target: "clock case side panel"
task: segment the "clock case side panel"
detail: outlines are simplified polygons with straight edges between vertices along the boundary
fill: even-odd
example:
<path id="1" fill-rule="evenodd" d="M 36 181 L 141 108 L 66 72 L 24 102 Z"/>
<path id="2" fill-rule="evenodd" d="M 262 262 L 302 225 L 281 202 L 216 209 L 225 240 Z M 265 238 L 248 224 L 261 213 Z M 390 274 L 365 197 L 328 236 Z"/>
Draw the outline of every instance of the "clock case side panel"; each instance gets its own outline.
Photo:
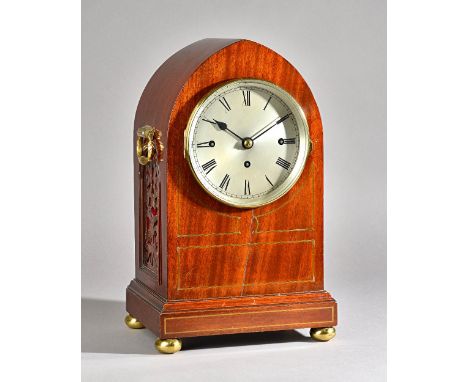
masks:
<path id="1" fill-rule="evenodd" d="M 141 319 L 148 316 L 145 309 L 141 310 L 143 305 L 141 301 L 154 301 L 150 304 L 160 310 L 167 296 L 167 264 L 168 210 L 167 206 L 170 193 L 167 188 L 167 174 L 168 154 L 171 148 L 168 142 L 168 127 L 172 109 L 179 93 L 194 70 L 204 61 L 215 52 L 224 47 L 237 41 L 230 39 L 204 39 L 196 42 L 175 53 L 160 66 L 149 81 L 145 88 L 139 101 L 135 117 L 133 133 L 134 187 L 135 250 L 135 278 L 127 289 L 127 310 Z M 139 164 L 136 153 L 137 129 L 148 124 L 161 132 L 161 142 L 164 147 L 161 162 L 156 160 L 145 166 Z M 152 196 L 148 192 L 148 169 L 153 169 L 156 176 L 149 179 L 156 182 L 157 192 L 157 207 L 152 212 L 156 215 L 157 225 L 157 257 L 153 260 L 157 263 L 152 267 L 145 266 L 145 227 L 148 214 L 151 218 L 151 207 L 148 203 Z M 157 332 L 157 325 L 145 322 L 146 325 Z"/>
<path id="2" fill-rule="evenodd" d="M 168 299 L 173 300 L 217 298 L 230 298 L 252 295 L 265 295 L 312 292 L 323 290 L 323 161 L 322 126 L 319 111 L 311 91 L 300 74 L 288 61 L 272 50 L 260 44 L 247 40 L 241 40 L 223 48 L 211 56 L 196 69 L 178 95 L 169 123 L 169 151 L 167 181 L 171 196 L 168 200 L 168 207 L 172 213 L 168 222 Z M 184 157 L 184 131 L 191 113 L 199 101 L 211 90 L 228 81 L 242 78 L 254 78 L 275 83 L 292 95 L 302 107 L 307 118 L 313 150 L 307 162 L 303 175 L 290 192 L 276 202 L 253 210 L 243 210 L 221 204 L 204 192 L 194 179 L 187 161 Z M 270 261 L 275 273 L 286 282 L 279 285 L 274 282 L 261 283 L 262 270 L 254 265 L 263 263 L 259 248 L 267 248 L 263 243 L 280 244 L 284 242 L 313 242 L 313 267 L 313 277 L 308 283 L 288 282 L 286 278 L 288 269 L 280 269 L 281 262 Z M 275 229 L 274 225 L 284 220 L 286 215 L 286 224 L 294 228 L 312 224 L 314 229 Z M 281 209 L 288 202 L 297 209 L 294 213 L 283 214 Z M 293 271 L 297 278 L 305 273 L 302 262 Z M 280 257 L 282 249 L 270 248 L 269 252 Z M 246 270 L 237 275 L 228 271 L 234 267 Z M 257 231 L 259 220 L 261 225 L 274 228 Z M 238 256 L 228 249 L 234 247 L 239 248 Z M 223 258 L 220 263 L 210 265 L 211 260 Z M 196 261 L 200 254 L 206 261 Z M 305 206 L 299 204 L 298 200 L 307 201 Z M 193 278 L 202 273 L 204 277 Z M 250 277 L 248 286 L 246 276 Z"/>

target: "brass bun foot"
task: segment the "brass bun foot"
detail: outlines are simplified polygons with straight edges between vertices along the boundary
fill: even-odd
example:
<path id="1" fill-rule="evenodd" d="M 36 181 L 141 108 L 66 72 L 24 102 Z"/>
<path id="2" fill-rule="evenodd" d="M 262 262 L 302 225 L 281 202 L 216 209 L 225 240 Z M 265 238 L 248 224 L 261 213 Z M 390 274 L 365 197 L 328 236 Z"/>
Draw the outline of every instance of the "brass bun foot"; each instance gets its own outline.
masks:
<path id="1" fill-rule="evenodd" d="M 136 318 L 129 314 L 125 317 L 125 322 L 128 327 L 132 329 L 140 329 L 145 328 L 145 327 L 142 322 L 138 321 Z"/>
<path id="2" fill-rule="evenodd" d="M 164 354 L 172 354 L 177 352 L 181 350 L 182 346 L 182 341 L 179 339 L 160 339 L 158 338 L 155 343 L 155 346 L 158 351 Z"/>
<path id="3" fill-rule="evenodd" d="M 311 328 L 310 333 L 311 337 L 319 341 L 325 342 L 330 340 L 334 338 L 336 334 L 336 331 L 334 327 L 326 327 L 324 328 Z"/>

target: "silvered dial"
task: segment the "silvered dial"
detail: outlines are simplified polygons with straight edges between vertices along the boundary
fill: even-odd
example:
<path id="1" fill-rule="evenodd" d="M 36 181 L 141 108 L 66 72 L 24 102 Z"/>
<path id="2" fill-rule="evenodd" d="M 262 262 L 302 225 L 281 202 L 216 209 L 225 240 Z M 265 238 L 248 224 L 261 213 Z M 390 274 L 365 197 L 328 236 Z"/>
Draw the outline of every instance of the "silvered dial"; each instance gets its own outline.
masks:
<path id="1" fill-rule="evenodd" d="M 186 132 L 186 149 L 192 170 L 199 183 L 211 195 L 222 202 L 240 208 L 256 207 L 270 203 L 283 195 L 292 187 L 299 177 L 305 164 L 309 148 L 309 136 L 307 123 L 302 110 L 295 100 L 285 91 L 272 83 L 259 80 L 246 79 L 229 82 L 209 94 L 196 108 L 192 114 Z"/>

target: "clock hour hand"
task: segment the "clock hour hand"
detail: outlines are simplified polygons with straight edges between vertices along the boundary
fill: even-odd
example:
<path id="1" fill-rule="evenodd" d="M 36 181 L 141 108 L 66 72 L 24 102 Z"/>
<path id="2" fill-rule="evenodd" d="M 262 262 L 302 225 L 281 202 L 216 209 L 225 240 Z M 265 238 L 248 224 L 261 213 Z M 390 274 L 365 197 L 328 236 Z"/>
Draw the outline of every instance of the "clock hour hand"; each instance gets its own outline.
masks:
<path id="1" fill-rule="evenodd" d="M 240 140 L 242 141 L 244 139 L 238 135 L 227 127 L 227 124 L 224 122 L 218 121 L 215 119 L 213 119 L 217 125 L 220 130 L 228 131 L 229 132 L 235 136 Z"/>
<path id="2" fill-rule="evenodd" d="M 291 113 L 289 113 L 284 116 L 278 119 L 271 122 L 267 125 L 255 133 L 251 138 L 253 141 L 255 140 L 265 133 L 271 129 L 275 126 L 283 122 L 290 117 Z"/>

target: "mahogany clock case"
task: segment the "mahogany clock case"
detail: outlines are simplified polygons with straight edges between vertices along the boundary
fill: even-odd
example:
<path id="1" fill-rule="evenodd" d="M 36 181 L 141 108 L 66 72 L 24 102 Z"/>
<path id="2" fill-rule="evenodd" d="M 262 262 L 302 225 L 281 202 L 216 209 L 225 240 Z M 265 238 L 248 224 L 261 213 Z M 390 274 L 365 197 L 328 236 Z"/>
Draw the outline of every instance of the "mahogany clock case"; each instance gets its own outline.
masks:
<path id="1" fill-rule="evenodd" d="M 138 128 L 148 125 L 160 131 L 160 160 L 154 160 L 143 166 L 134 154 L 135 267 L 135 278 L 127 288 L 127 311 L 161 338 L 175 338 L 221 334 L 305 328 L 331 327 L 337 325 L 337 305 L 331 295 L 324 290 L 323 257 L 323 144 L 320 114 L 311 91 L 298 71 L 287 61 L 269 48 L 249 40 L 205 39 L 188 46 L 173 55 L 156 71 L 143 92 L 136 112 L 133 143 L 136 147 Z M 285 196 L 268 205 L 252 209 L 239 209 L 222 204 L 208 195 L 197 183 L 184 156 L 184 131 L 191 113 L 204 95 L 224 82 L 242 78 L 254 78 L 274 83 L 292 95 L 305 112 L 313 148 L 299 180 Z"/>

